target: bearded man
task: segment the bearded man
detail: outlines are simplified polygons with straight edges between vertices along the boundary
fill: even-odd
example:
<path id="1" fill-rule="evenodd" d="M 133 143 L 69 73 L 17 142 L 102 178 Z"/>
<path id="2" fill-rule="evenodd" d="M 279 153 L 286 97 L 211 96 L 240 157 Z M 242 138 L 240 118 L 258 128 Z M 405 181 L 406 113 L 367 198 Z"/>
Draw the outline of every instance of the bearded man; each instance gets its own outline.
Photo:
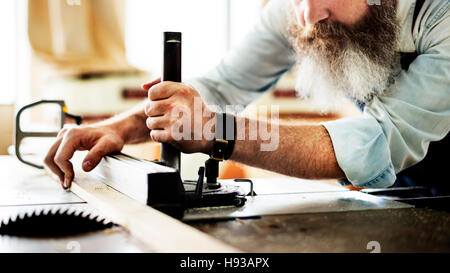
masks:
<path id="1" fill-rule="evenodd" d="M 86 171 L 92 170 L 106 154 L 120 151 L 125 143 L 134 143 L 150 140 L 172 144 L 184 152 L 222 153 L 221 157 L 295 177 L 314 179 L 345 179 L 357 187 L 380 188 L 417 184 L 430 186 L 435 194 L 448 191 L 450 184 L 445 179 L 445 160 L 427 160 L 440 152 L 449 152 L 446 136 L 450 129 L 450 2 L 446 0 L 383 0 L 379 1 L 357 0 L 272 0 L 265 8 L 260 19 L 241 44 L 226 56 L 216 68 L 204 76 L 181 83 L 155 81 L 142 85 L 150 94 L 144 108 L 135 109 L 102 123 L 70 129 L 63 129 L 45 159 L 46 165 L 59 176 L 64 189 L 70 187 L 74 174 L 70 159 L 76 150 L 90 150 L 81 167 Z M 204 126 L 212 120 L 215 128 L 224 128 L 223 121 L 231 115 L 214 114 L 210 116 L 194 111 L 194 101 L 200 99 L 206 112 L 212 112 L 205 103 L 223 105 L 246 105 L 265 91 L 271 89 L 282 75 L 294 67 L 299 67 L 296 89 L 300 95 L 310 97 L 325 107 L 339 103 L 344 99 L 352 98 L 363 110 L 363 116 L 337 120 L 314 125 L 279 125 L 279 146 L 272 151 L 262 150 L 261 145 L 266 139 L 249 137 L 253 130 L 249 118 L 233 115 L 236 124 L 244 124 L 235 133 L 245 137 L 228 140 L 227 145 L 221 147 L 215 139 L 175 139 L 173 129 L 183 118 L 170 115 L 171 110 L 179 109 Z M 433 150 L 430 146 L 431 142 L 441 145 Z M 432 179 L 428 179 L 434 175 L 443 179 Z M 270 121 L 265 125 L 274 126 Z"/>

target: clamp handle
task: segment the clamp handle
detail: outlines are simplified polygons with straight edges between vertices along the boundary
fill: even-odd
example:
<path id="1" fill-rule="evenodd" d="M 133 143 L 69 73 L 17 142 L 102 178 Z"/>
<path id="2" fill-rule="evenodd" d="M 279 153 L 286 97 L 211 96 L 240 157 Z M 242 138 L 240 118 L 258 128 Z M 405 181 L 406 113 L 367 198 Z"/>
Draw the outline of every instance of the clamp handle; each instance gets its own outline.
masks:
<path id="1" fill-rule="evenodd" d="M 163 74 L 162 81 L 181 82 L 181 70 L 182 36 L 181 32 L 163 32 Z M 181 174 L 181 155 L 180 151 L 170 144 L 164 142 L 161 147 L 161 160 L 165 165 L 177 169 Z"/>
<path id="2" fill-rule="evenodd" d="M 17 112 L 15 122 L 15 153 L 19 161 L 30 166 L 40 169 L 44 169 L 44 166 L 28 161 L 23 158 L 20 150 L 20 146 L 21 142 L 24 138 L 33 137 L 56 137 L 58 134 L 58 132 L 27 132 L 22 130 L 20 122 L 21 116 L 25 110 L 43 104 L 56 104 L 61 107 L 60 128 L 61 130 L 64 125 L 66 116 L 75 119 L 77 124 L 80 125 L 82 120 L 81 117 L 72 115 L 67 113 L 67 106 L 63 100 L 39 100 L 24 106 Z"/>

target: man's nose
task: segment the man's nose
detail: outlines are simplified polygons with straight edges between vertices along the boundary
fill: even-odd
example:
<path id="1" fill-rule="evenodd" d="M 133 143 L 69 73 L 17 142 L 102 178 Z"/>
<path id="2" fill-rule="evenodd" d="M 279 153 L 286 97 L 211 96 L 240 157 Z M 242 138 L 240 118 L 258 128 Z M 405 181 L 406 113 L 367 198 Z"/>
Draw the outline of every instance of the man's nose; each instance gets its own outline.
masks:
<path id="1" fill-rule="evenodd" d="M 313 25 L 321 21 L 326 19 L 330 16 L 330 12 L 326 4 L 327 1 L 321 0 L 307 0 L 305 1 L 304 2 L 305 8 L 304 13 L 304 17 L 305 23 L 309 25 Z"/>

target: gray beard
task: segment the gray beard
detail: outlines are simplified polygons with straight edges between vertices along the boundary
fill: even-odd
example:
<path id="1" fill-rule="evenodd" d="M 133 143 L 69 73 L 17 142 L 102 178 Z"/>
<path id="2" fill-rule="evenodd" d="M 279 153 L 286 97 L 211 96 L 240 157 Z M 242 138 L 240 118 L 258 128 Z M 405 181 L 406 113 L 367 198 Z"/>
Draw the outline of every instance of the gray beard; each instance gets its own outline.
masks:
<path id="1" fill-rule="evenodd" d="M 324 112 L 337 107 L 346 99 L 352 98 L 362 103 L 368 103 L 376 96 L 383 95 L 392 82 L 391 77 L 395 76 L 401 70 L 400 66 L 399 55 L 396 51 L 399 25 L 396 19 L 395 1 L 388 1 L 380 6 L 371 6 L 367 15 L 351 29 L 341 24 L 321 22 L 313 26 L 302 28 L 297 24 L 295 15 L 291 9 L 288 14 L 290 21 L 288 28 L 291 44 L 297 55 L 297 63 L 298 67 L 296 87 L 297 93 L 302 97 L 306 97 L 312 100 L 322 108 Z"/>
<path id="2" fill-rule="evenodd" d="M 328 61 L 324 61 L 321 57 L 316 54 L 312 54 L 304 55 L 298 62 L 298 67 L 297 78 L 295 87 L 298 95 L 303 98 L 308 98 L 324 112 L 335 110 L 342 104 L 344 100 L 351 98 L 362 103 L 368 103 L 376 96 L 382 95 L 389 86 L 391 77 L 400 71 L 400 68 L 398 59 L 394 60 L 392 65 L 378 64 L 371 61 L 364 53 L 351 49 L 346 49 L 338 60 L 332 63 L 340 68 L 338 70 L 334 69 Z"/>

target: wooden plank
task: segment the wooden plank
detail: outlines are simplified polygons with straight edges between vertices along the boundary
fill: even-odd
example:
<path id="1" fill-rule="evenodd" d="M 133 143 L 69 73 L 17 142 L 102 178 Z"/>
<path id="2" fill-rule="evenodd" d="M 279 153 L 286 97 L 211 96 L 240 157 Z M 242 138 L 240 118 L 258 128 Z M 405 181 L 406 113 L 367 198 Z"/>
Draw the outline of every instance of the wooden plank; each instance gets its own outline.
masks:
<path id="1" fill-rule="evenodd" d="M 72 184 L 71 191 L 83 199 L 89 204 L 97 209 L 106 217 L 127 230 L 136 238 L 143 242 L 151 251 L 160 252 L 180 253 L 185 252 L 194 252 L 205 253 L 210 252 L 219 253 L 240 252 L 240 251 L 198 230 L 160 212 L 148 206 L 142 204 L 119 192 L 103 183 L 81 170 L 82 157 L 77 154 L 72 161 L 75 169 L 75 180 Z M 56 179 L 58 178 L 47 169 L 48 174 Z"/>
<path id="2" fill-rule="evenodd" d="M 109 186 L 139 202 L 144 204 L 148 204 L 148 186 L 149 175 L 157 173 L 172 173 L 176 172 L 176 169 L 144 161 L 124 155 L 119 154 L 103 158 L 96 168 L 90 172 L 90 176 L 95 178 L 99 181 Z M 165 183 L 165 184 L 169 189 L 169 184 Z"/>

